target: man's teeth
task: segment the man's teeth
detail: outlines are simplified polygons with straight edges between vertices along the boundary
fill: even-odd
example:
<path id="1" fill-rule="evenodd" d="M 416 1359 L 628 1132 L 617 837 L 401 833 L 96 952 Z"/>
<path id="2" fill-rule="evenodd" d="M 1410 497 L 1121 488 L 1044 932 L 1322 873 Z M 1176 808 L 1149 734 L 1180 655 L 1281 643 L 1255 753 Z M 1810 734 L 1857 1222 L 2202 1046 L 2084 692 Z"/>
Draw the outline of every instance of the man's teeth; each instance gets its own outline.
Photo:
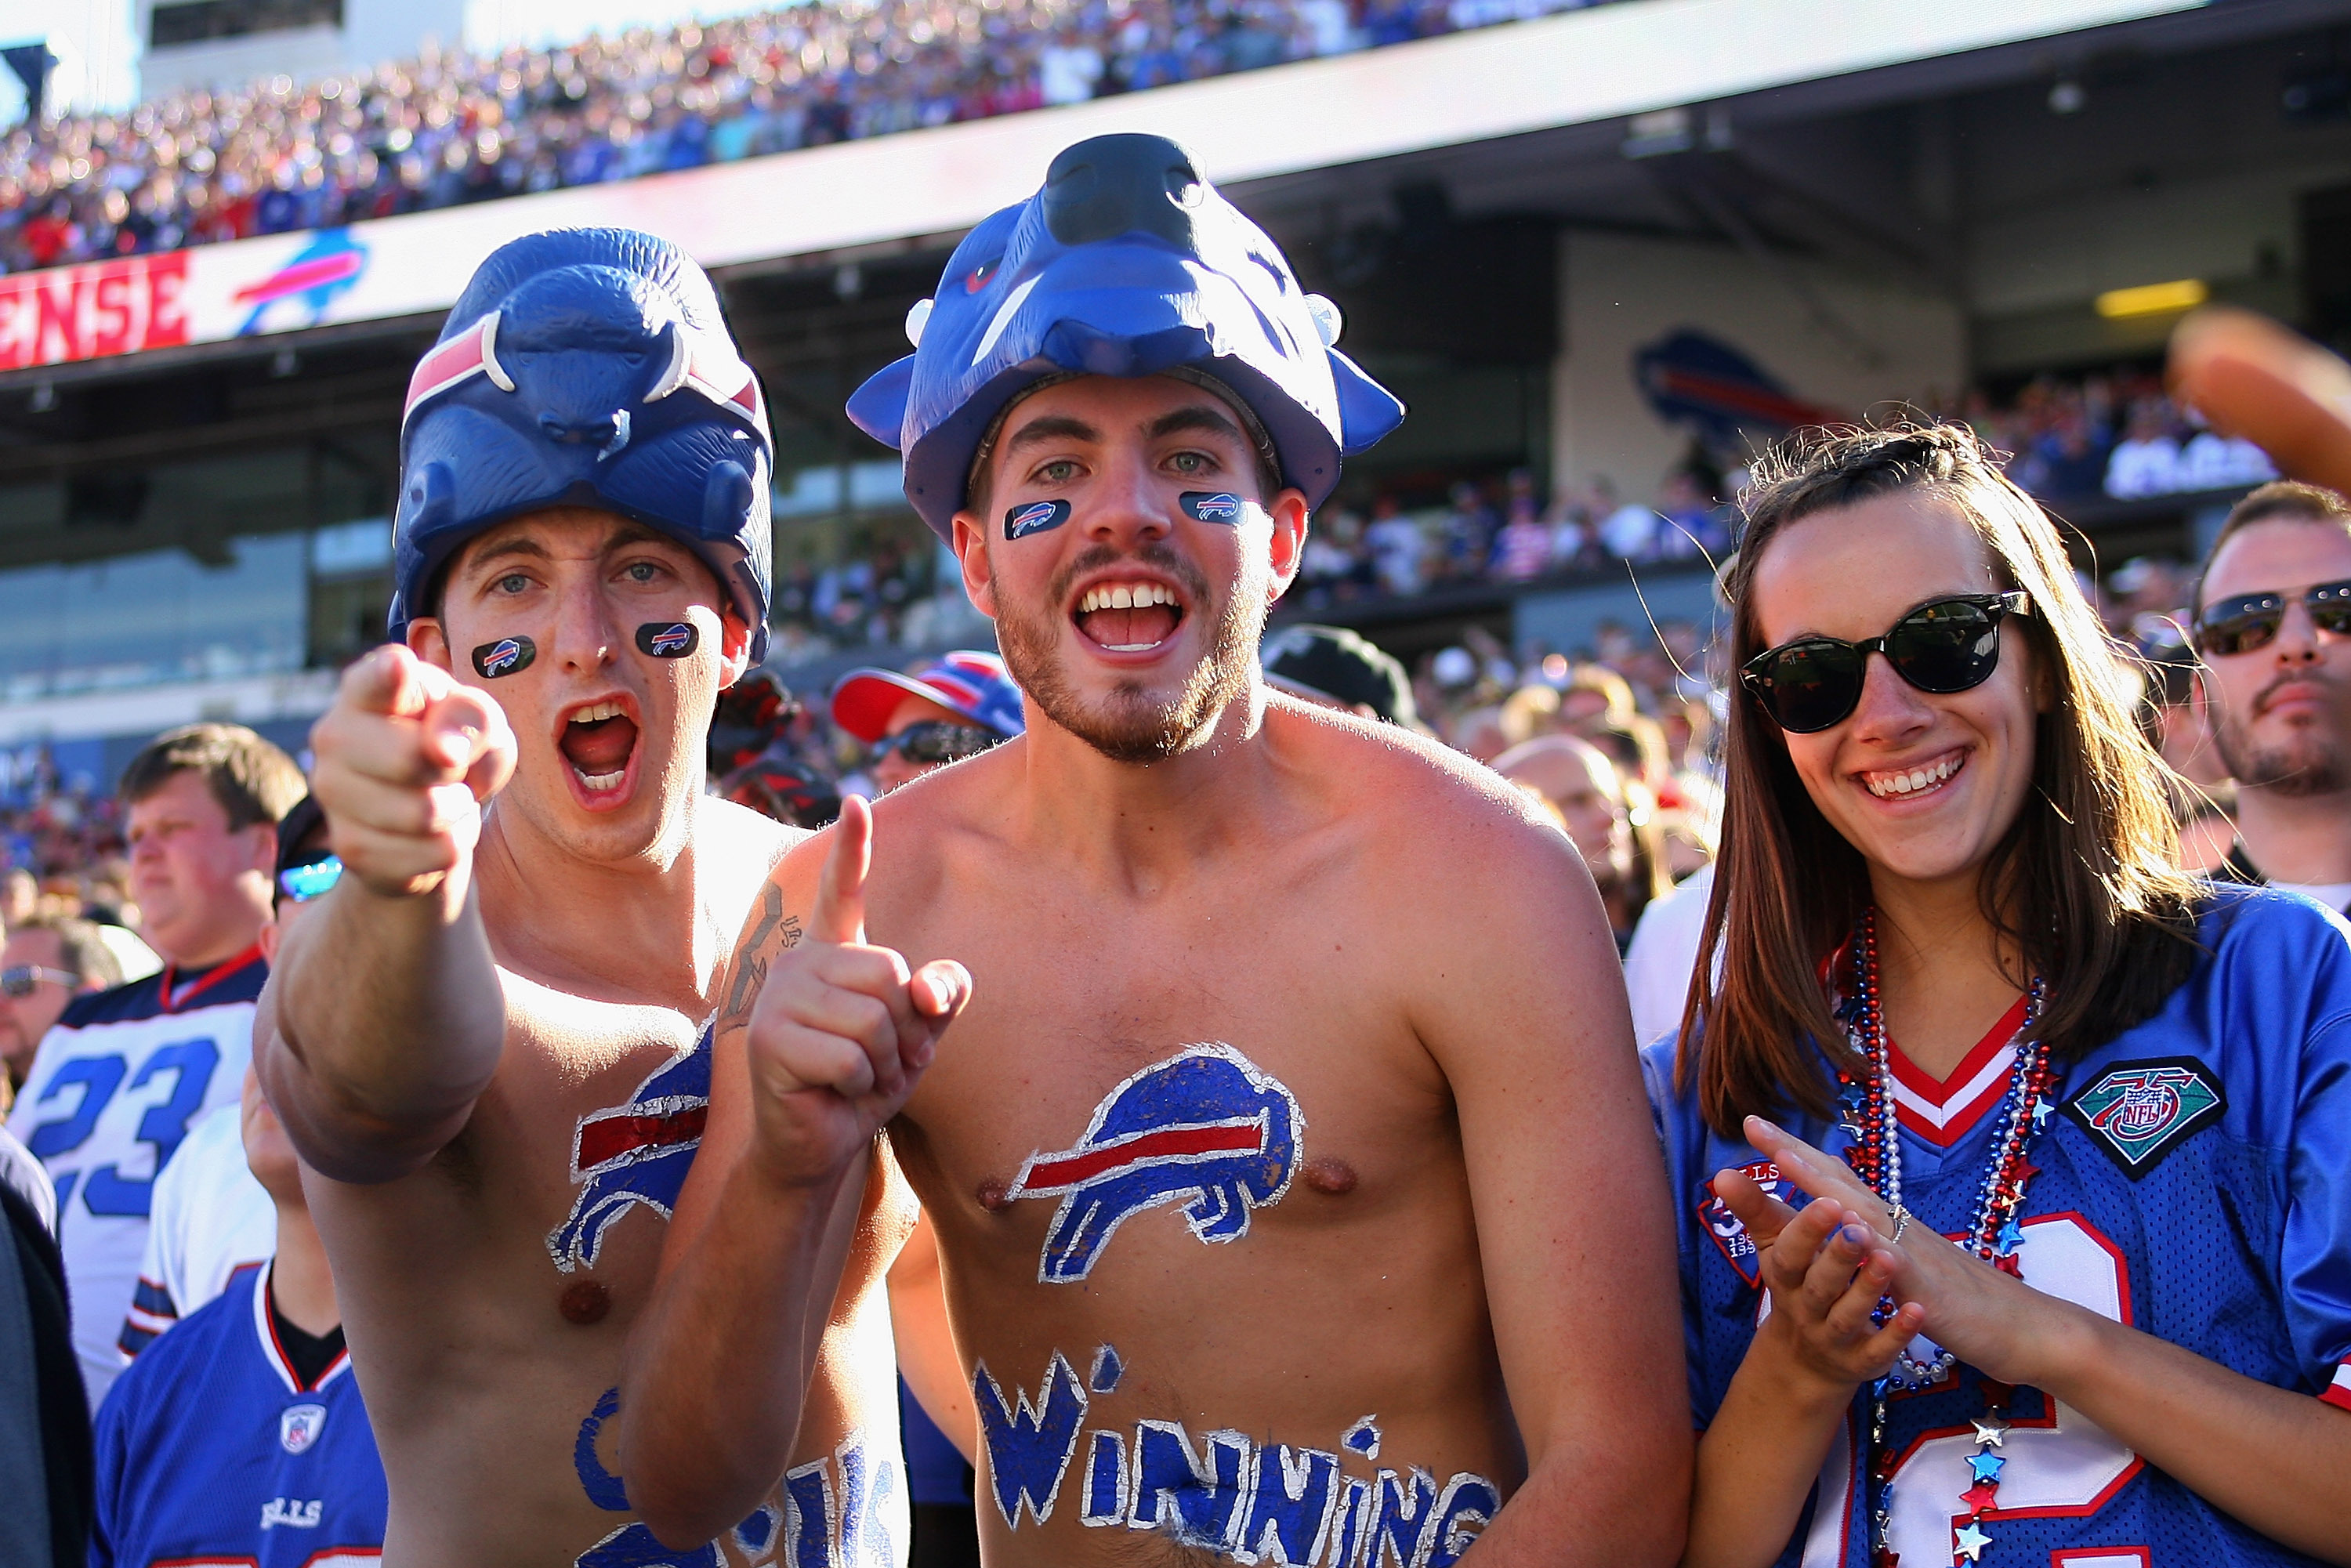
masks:
<path id="1" fill-rule="evenodd" d="M 1879 798 L 1904 795 L 1924 789 L 1951 777 L 1960 767 L 1963 757 L 1954 754 L 1928 766 L 1905 772 L 1865 776 L 1865 782 L 1872 793 Z"/>
<path id="2" fill-rule="evenodd" d="M 1082 597 L 1079 609 L 1080 614 L 1107 609 L 1147 608 L 1157 605 L 1174 606 L 1178 602 L 1172 591 L 1154 583 L 1101 585 L 1088 591 Z"/>
<path id="3" fill-rule="evenodd" d="M 617 702 L 607 701 L 586 707 L 570 715 L 569 722 L 574 724 L 582 724 L 597 722 L 623 716 L 623 710 Z"/>
<path id="4" fill-rule="evenodd" d="M 575 767 L 575 772 L 581 780 L 585 788 L 591 792 L 604 792 L 618 789 L 625 779 L 625 769 L 602 774 L 591 775 Z"/>

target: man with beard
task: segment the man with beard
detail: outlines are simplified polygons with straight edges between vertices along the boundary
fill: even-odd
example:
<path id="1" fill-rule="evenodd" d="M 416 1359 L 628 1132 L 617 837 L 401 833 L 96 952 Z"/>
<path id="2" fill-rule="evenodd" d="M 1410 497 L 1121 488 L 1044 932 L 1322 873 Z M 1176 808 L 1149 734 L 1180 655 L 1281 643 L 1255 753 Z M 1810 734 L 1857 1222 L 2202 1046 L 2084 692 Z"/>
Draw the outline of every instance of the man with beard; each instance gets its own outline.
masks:
<path id="1" fill-rule="evenodd" d="M 2304 893 L 2339 913 L 2351 906 L 2351 505 L 2332 489 L 2283 480 L 2256 488 L 2230 513 L 2208 557 L 2195 593 L 2194 641 L 2204 664 L 2199 684 L 2217 750 L 2237 784 L 2238 842 L 2221 874 Z"/>
<path id="2" fill-rule="evenodd" d="M 807 1315 L 809 1349 L 824 1351 L 786 1490 L 763 1487 L 694 1552 L 666 1552 L 636 1520 L 615 1447 L 624 1335 L 649 1297 L 665 1220 L 699 1142 L 709 1079 L 707 1021 L 720 1007 L 726 954 L 795 831 L 704 793 L 706 734 L 719 694 L 763 653 L 768 585 L 770 439 L 757 383 L 726 336 L 708 279 L 674 246 L 628 230 L 571 230 L 517 238 L 485 260 L 412 381 L 403 427 L 391 646 L 354 664 L 314 733 L 315 786 L 343 874 L 287 937 L 256 1029 L 262 1082 L 298 1152 L 390 1488 L 384 1559 L 406 1564 L 626 1565 L 802 1563 L 896 1568 L 906 1541 L 883 1270 L 914 1218 L 882 1172 L 849 1195 L 844 1232 L 863 1239 L 845 1281 L 838 1255 Z"/>
<path id="3" fill-rule="evenodd" d="M 981 223 L 950 259 L 935 307 L 911 319 L 918 350 L 860 390 L 852 417 L 904 451 L 908 497 L 953 546 L 1028 702 L 1025 735 L 902 788 L 787 857 L 737 962 L 765 987 L 721 1017 L 706 1145 L 683 1196 L 621 1405 L 631 1494 L 664 1541 L 705 1540 L 785 1470 L 805 1346 L 781 1312 L 839 1235 L 883 1126 L 935 1230 L 963 1390 L 976 1406 L 984 1560 L 994 1565 L 1183 1562 L 1451 1564 L 1659 1563 L 1679 1550 L 1688 1454 L 1666 1207 L 1605 916 L 1574 848 L 1494 776 L 1413 735 L 1268 691 L 1255 657 L 1268 609 L 1296 574 L 1311 507 L 1329 496 L 1341 458 L 1393 429 L 1401 408 L 1338 353 L 1336 309 L 1301 292 L 1279 249 L 1159 137 L 1113 135 L 1062 152 L 1038 196 Z M 943 1051 L 935 1020 L 963 1009 Z"/>

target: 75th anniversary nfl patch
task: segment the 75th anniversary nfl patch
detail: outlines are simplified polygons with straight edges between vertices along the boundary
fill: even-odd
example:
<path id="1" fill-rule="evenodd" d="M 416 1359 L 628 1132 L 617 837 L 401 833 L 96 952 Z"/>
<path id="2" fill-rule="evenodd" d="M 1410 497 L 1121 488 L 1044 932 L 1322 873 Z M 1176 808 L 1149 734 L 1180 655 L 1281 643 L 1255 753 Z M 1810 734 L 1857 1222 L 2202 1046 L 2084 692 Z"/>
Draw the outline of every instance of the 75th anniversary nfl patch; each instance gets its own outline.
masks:
<path id="1" fill-rule="evenodd" d="M 2183 1057 L 2119 1063 L 2102 1073 L 2065 1103 L 2064 1113 L 2088 1132 L 2133 1179 L 2139 1178 L 2196 1131 L 2220 1118 L 2226 1110 L 2225 1093 L 2219 1080 L 2202 1061 Z"/>

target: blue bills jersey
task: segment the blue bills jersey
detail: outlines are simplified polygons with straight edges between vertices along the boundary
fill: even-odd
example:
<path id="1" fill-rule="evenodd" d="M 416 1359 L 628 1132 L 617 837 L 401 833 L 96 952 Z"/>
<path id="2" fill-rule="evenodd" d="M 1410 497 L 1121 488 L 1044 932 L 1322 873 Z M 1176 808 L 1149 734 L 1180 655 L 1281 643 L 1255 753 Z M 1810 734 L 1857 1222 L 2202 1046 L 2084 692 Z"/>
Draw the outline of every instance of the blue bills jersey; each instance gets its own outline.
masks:
<path id="1" fill-rule="evenodd" d="M 222 1296 L 193 1313 L 152 1344 L 118 1381 L 99 1412 L 96 1432 L 96 1517 L 90 1568 L 157 1568 L 161 1565 L 202 1564 L 227 1568 L 342 1568 L 380 1560 L 387 1510 L 386 1484 L 349 1355 L 338 1355 L 313 1384 L 305 1385 L 277 1344 L 266 1303 L 267 1263 L 239 1270 Z"/>
<path id="2" fill-rule="evenodd" d="M 68 1275 L 77 1352 L 93 1409 L 125 1363 L 116 1340 L 131 1303 L 147 1238 L 153 1181 L 175 1155 L 195 1120 L 220 1105 L 237 1103 L 250 1050 L 256 1003 L 267 977 L 256 946 L 198 975 L 163 971 L 109 990 L 75 998 L 43 1040 L 6 1124 L 46 1166 L 56 1187 L 58 1239 Z"/>
<path id="3" fill-rule="evenodd" d="M 2029 1157 L 2038 1169 L 2021 1209 L 2023 1281 L 2262 1382 L 2351 1408 L 2351 925 L 2307 901 L 2262 890 L 2216 893 L 2199 925 L 2208 955 L 2157 1015 L 2068 1067 Z M 2019 1387 L 2011 1397 L 1994 1510 L 1976 1522 L 1992 1539 L 1983 1563 L 2072 1568 L 2246 1568 L 2314 1561 L 2258 1536 L 2043 1391 Z M 1695 1421 L 1703 1429 L 1719 1407 L 1767 1306 L 1754 1245 L 1708 1185 L 1719 1170 L 1742 1167 L 1791 1204 L 1805 1201 L 1753 1147 L 1708 1130 L 1690 1094 L 1674 1092 L 1672 1040 L 1644 1051 L 1644 1069 L 1676 1198 L 1682 1297 Z M 1919 1222 L 1955 1237 L 1971 1222 L 1992 1152 L 2020 1014 L 2013 1014 L 1939 1085 L 1898 1059 L 1893 1063 L 1906 1202 Z M 1937 1385 L 1888 1396 L 1886 1450 L 1895 1467 L 1888 1543 L 1907 1568 L 1952 1564 L 1988 1395 L 1976 1370 L 1962 1364 Z M 1861 1483 L 1869 1406 L 1865 1388 L 1836 1434 L 1796 1534 L 1777 1561 L 1787 1568 L 1867 1568 L 1869 1501 Z M 1842 1154 L 1853 1139 L 1834 1124 L 1798 1115 L 1782 1124 L 1813 1145 Z"/>

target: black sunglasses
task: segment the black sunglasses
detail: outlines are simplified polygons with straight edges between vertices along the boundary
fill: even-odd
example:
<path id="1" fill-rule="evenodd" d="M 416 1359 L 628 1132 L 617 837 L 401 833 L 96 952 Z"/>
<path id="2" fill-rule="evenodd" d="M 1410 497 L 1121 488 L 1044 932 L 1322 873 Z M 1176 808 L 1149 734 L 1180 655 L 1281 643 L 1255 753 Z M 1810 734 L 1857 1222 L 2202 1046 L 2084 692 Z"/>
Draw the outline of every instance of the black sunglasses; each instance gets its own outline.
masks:
<path id="1" fill-rule="evenodd" d="M 1916 690 L 1944 695 L 1971 689 L 1988 679 L 1999 664 L 1999 624 L 2005 615 L 2029 613 L 2030 595 L 2018 590 L 1999 594 L 1958 595 L 1927 603 L 1903 616 L 1883 636 L 1856 643 L 1824 637 L 1800 638 L 1758 654 L 1741 669 L 1742 684 L 1783 731 L 1802 734 L 1823 731 L 1844 720 L 1856 707 L 1864 688 L 1868 655 L 1881 652 L 1896 673 Z"/>
<path id="2" fill-rule="evenodd" d="M 2193 629 L 2197 651 L 2207 655 L 2228 655 L 2255 651 L 2271 643 L 2281 629 L 2289 597 L 2280 592 L 2261 592 L 2231 597 L 2205 607 Z M 2351 580 L 2314 585 L 2300 596 L 2318 631 L 2339 636 L 2351 636 Z"/>
<path id="3" fill-rule="evenodd" d="M 916 765 L 937 765 L 955 761 L 987 751 L 1007 738 L 989 730 L 942 719 L 914 724 L 875 744 L 876 758 L 894 752 Z"/>
<path id="4" fill-rule="evenodd" d="M 0 993 L 9 998 L 21 999 L 31 996 L 43 980 L 52 981 L 71 990 L 81 983 L 78 975 L 40 966 L 20 966 L 0 970 Z"/>

